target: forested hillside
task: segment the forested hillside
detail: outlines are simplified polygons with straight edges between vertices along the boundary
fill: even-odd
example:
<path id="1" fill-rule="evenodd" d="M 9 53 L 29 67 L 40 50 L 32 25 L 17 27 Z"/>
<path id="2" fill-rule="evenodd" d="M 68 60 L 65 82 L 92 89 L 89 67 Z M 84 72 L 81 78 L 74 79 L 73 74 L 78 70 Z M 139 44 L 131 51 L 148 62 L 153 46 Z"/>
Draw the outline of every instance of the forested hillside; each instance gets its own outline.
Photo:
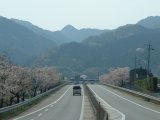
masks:
<path id="1" fill-rule="evenodd" d="M 40 62 L 41 63 L 51 65 L 56 65 L 60 69 L 63 71 L 74 74 L 75 71 L 80 73 L 84 73 L 93 72 L 94 74 L 98 74 L 98 72 L 104 72 L 113 67 L 120 67 L 127 66 L 131 68 L 135 67 L 134 66 L 134 59 L 136 54 L 138 61 L 138 67 L 143 66 L 141 67 L 146 67 L 146 62 L 147 52 L 145 44 L 148 44 L 149 42 L 150 41 L 155 50 L 151 52 L 151 67 L 154 73 L 158 74 L 158 72 L 160 69 L 160 64 L 159 62 L 160 58 L 159 53 L 160 55 L 160 50 L 159 46 L 160 42 L 160 29 L 151 30 L 138 25 L 126 25 L 110 32 L 105 33 L 99 36 L 92 36 L 85 40 L 81 43 L 72 42 L 72 43 L 62 45 L 58 48 L 51 51 L 50 52 L 47 56 L 43 57 L 35 62 L 36 63 Z M 139 51 L 137 50 L 141 49 L 144 51 Z"/>
<path id="2" fill-rule="evenodd" d="M 0 52 L 8 55 L 13 62 L 19 64 L 25 64 L 27 60 L 34 56 L 39 56 L 37 55 L 43 54 L 47 52 L 56 45 L 54 42 L 42 36 L 36 34 L 30 30 L 10 20 L 3 17 L 0 17 Z"/>
<path id="3" fill-rule="evenodd" d="M 31 66 L 55 66 L 62 72 L 66 75 L 81 74 L 85 74 L 96 75 L 105 72 L 109 69 L 115 67 L 126 67 L 134 68 L 134 59 L 136 55 L 139 62 L 137 66 L 139 67 L 141 66 L 145 68 L 147 64 L 146 62 L 147 54 L 146 44 L 151 43 L 154 49 L 151 53 L 151 66 L 152 70 L 155 74 L 159 74 L 160 66 L 159 59 L 160 61 L 160 28 L 158 28 L 158 24 L 160 22 L 159 17 L 150 17 L 142 20 L 136 24 L 131 24 L 119 27 L 117 29 L 111 30 L 84 29 L 78 30 L 70 25 L 65 27 L 60 31 L 56 31 L 61 34 L 57 35 L 59 36 L 64 35 L 70 41 L 74 41 L 68 43 L 56 45 L 56 44 L 49 34 L 56 33 L 43 30 L 29 23 L 23 21 L 11 20 L 1 17 L 0 20 L 0 48 L 1 52 L 8 54 L 12 60 L 18 64 L 21 64 Z M 79 40 L 85 38 L 85 39 L 80 42 Z M 157 26 L 156 28 L 154 27 L 155 23 Z M 57 40 L 57 38 L 53 36 L 51 36 Z"/>

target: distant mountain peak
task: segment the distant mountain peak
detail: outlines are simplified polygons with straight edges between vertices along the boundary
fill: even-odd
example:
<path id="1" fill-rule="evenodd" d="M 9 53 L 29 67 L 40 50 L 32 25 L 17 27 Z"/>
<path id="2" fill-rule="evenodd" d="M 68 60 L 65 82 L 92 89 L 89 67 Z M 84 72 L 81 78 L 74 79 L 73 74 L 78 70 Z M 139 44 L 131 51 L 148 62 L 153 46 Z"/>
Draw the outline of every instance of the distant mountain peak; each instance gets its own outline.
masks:
<path id="1" fill-rule="evenodd" d="M 70 25 L 66 25 L 62 30 L 63 31 L 73 31 L 77 30 L 74 26 Z"/>

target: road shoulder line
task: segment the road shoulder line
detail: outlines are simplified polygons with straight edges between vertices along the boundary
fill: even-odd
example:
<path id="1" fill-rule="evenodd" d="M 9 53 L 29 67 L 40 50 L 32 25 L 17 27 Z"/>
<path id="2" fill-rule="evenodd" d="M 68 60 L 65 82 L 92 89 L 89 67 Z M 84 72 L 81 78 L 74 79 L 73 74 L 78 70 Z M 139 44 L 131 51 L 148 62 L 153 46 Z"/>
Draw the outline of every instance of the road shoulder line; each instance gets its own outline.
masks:
<path id="1" fill-rule="evenodd" d="M 66 93 L 70 90 L 72 86 L 70 87 L 66 90 L 64 94 L 63 94 L 55 101 L 47 105 L 46 106 L 39 109 L 33 112 L 27 114 L 14 119 L 12 120 L 18 120 L 27 116 L 31 115 L 40 111 L 50 106 L 51 105 L 53 105 L 60 101 L 63 97 L 63 95 L 64 97 Z"/>
<path id="2" fill-rule="evenodd" d="M 121 112 L 115 108 L 110 105 L 98 95 L 95 93 L 93 89 L 89 86 L 90 89 L 95 95 L 100 102 L 101 104 L 107 112 L 109 115 L 109 120 L 125 120 L 125 115 Z"/>
<path id="3" fill-rule="evenodd" d="M 105 90 L 114 95 L 118 97 L 131 103 L 143 108 L 150 111 L 160 114 L 160 112 L 149 108 L 143 106 L 128 99 L 124 98 L 113 92 L 101 86 L 98 86 L 101 88 Z"/>

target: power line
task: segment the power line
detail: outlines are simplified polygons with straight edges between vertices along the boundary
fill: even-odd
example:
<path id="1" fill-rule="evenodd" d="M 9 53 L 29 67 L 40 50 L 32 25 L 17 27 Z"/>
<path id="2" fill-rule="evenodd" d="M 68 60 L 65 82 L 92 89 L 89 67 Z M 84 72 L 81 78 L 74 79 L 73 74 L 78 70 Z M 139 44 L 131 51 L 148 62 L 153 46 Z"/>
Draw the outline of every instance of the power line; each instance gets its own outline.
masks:
<path id="1" fill-rule="evenodd" d="M 134 80 L 136 80 L 136 75 L 137 63 L 137 59 L 135 55 L 135 63 L 134 76 Z"/>

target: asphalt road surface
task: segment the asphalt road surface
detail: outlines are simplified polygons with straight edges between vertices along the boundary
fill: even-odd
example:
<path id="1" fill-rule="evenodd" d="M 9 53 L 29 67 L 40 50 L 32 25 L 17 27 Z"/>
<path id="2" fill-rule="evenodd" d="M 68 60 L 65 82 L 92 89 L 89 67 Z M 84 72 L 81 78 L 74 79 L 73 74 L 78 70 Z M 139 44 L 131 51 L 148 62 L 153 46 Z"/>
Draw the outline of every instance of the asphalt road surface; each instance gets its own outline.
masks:
<path id="1" fill-rule="evenodd" d="M 101 85 L 89 85 L 89 86 L 99 97 L 105 101 L 114 108 L 118 110 L 124 114 L 125 116 L 125 120 L 160 120 L 160 106 L 146 101 L 136 97 L 112 88 L 110 87 L 105 86 Z"/>
<path id="2" fill-rule="evenodd" d="M 52 95 L 51 98 L 47 98 L 49 99 L 46 105 L 40 108 L 34 109 L 34 112 L 32 109 L 31 111 L 16 118 L 13 119 L 16 120 L 80 120 L 81 114 L 82 103 L 83 99 L 83 95 L 81 96 L 73 96 L 72 88 L 73 86 L 72 85 L 68 85 L 67 87 L 63 88 L 63 94 L 61 89 L 61 95 L 55 99 L 55 97 L 53 97 L 53 102 L 52 99 Z"/>

